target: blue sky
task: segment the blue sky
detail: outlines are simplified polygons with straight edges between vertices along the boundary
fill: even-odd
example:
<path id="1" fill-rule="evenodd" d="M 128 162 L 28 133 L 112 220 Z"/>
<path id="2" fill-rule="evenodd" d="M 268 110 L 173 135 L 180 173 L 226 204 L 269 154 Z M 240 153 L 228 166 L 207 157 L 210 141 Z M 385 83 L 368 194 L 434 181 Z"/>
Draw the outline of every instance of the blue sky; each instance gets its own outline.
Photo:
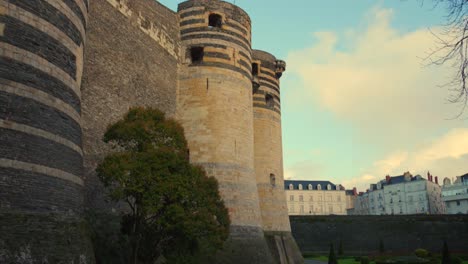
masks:
<path id="1" fill-rule="evenodd" d="M 424 6 L 419 0 L 392 0 L 382 1 L 360 0 L 331 0 L 323 1 L 301 0 L 286 1 L 268 0 L 236 0 L 235 3 L 250 14 L 253 25 L 253 48 L 267 51 L 288 62 L 287 70 L 281 79 L 283 140 L 285 177 L 295 179 L 318 180 L 330 180 L 349 188 L 356 186 L 362 191 L 370 183 L 382 178 L 387 174 L 396 175 L 408 170 L 415 174 L 423 174 L 428 170 L 441 177 L 452 177 L 468 172 L 468 123 L 466 119 L 449 120 L 458 110 L 456 105 L 447 104 L 448 91 L 437 86 L 448 81 L 451 71 L 446 67 L 430 67 L 424 59 L 437 43 L 429 30 L 437 33 L 444 20 L 444 8 L 430 6 L 428 0 Z M 159 1 L 175 11 L 178 1 L 164 0 Z"/>

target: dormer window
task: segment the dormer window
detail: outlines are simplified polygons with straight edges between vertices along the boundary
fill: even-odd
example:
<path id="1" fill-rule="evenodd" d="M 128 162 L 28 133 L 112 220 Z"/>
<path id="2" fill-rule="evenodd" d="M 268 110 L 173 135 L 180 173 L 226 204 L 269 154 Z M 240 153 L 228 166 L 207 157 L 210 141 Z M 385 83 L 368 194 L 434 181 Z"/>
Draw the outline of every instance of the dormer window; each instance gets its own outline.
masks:
<path id="1" fill-rule="evenodd" d="M 327 190 L 331 190 L 331 185 L 329 183 L 327 186 Z"/>
<path id="2" fill-rule="evenodd" d="M 311 190 L 313 189 L 312 184 L 308 184 L 308 189 Z"/>
<path id="3" fill-rule="evenodd" d="M 303 188 L 302 184 L 299 184 L 299 190 L 302 190 Z"/>
<path id="4" fill-rule="evenodd" d="M 200 63 L 203 61 L 204 53 L 204 48 L 202 47 L 191 47 L 190 50 L 190 54 L 191 62 L 194 63 Z"/>
<path id="5" fill-rule="evenodd" d="M 321 190 L 322 188 L 320 184 L 317 185 L 317 190 Z"/>
<path id="6" fill-rule="evenodd" d="M 209 21 L 208 26 L 210 27 L 217 28 L 221 28 L 222 26 L 222 16 L 218 14 L 210 14 L 209 17 Z"/>

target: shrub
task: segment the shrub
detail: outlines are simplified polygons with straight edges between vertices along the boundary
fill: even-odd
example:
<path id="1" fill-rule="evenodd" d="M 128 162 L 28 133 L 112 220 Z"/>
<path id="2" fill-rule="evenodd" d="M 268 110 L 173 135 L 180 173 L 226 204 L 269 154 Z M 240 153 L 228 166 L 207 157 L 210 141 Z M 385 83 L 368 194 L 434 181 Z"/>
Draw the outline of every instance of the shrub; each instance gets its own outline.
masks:
<path id="1" fill-rule="evenodd" d="M 370 262 L 368 257 L 365 256 L 360 258 L 360 263 L 363 264 L 369 264 Z"/>
<path id="2" fill-rule="evenodd" d="M 415 250 L 414 253 L 417 257 L 424 258 L 425 258 L 429 256 L 429 252 L 427 250 L 420 248 L 419 248 Z"/>
<path id="3" fill-rule="evenodd" d="M 463 261 L 460 257 L 452 256 L 451 255 L 450 260 L 451 264 L 462 264 L 463 262 Z"/>

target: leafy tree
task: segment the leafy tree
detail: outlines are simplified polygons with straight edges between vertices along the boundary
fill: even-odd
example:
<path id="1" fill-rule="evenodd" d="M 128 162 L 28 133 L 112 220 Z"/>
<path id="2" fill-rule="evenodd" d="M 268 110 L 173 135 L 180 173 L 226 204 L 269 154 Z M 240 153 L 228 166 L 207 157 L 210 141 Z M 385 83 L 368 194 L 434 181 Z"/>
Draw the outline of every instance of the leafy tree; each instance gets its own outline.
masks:
<path id="1" fill-rule="evenodd" d="M 110 197 L 115 201 L 122 201 L 128 205 L 128 210 L 124 213 L 121 223 L 121 232 L 129 238 L 131 249 L 131 263 L 153 263 L 160 258 L 164 258 L 170 263 L 187 263 L 196 262 L 201 258 L 212 254 L 222 246 L 228 235 L 229 221 L 227 210 L 219 195 L 217 180 L 207 177 L 202 168 L 190 164 L 186 158 L 187 146 L 182 127 L 174 120 L 165 118 L 164 113 L 155 109 L 132 108 L 122 120 L 109 127 L 104 136 L 104 141 L 111 144 L 115 152 L 109 155 L 98 165 L 97 172 L 99 178 L 109 190 Z"/>
<path id="2" fill-rule="evenodd" d="M 328 261 L 328 264 L 338 264 L 334 249 L 334 247 L 333 243 L 330 243 L 330 249 Z"/>
<path id="3" fill-rule="evenodd" d="M 445 264 L 449 264 L 451 263 L 451 259 L 450 257 L 448 248 L 447 243 L 448 242 L 444 241 L 443 245 L 442 258 L 442 262 L 440 263 Z"/>

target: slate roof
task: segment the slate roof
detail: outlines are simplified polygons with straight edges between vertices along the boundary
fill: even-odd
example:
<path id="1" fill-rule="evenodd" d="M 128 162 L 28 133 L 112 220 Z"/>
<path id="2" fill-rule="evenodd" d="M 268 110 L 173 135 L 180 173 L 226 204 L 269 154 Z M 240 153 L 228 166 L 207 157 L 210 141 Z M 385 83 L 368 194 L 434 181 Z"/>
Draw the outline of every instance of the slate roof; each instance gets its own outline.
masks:
<path id="1" fill-rule="evenodd" d="M 295 190 L 299 190 L 299 184 L 302 184 L 303 188 L 303 190 L 308 190 L 309 183 L 310 184 L 312 184 L 312 190 L 317 190 L 318 183 L 319 184 L 320 184 L 322 189 L 320 190 L 327 190 L 327 185 L 330 184 L 332 188 L 330 189 L 335 190 L 336 190 L 336 185 L 329 181 L 314 181 L 296 180 L 285 180 L 284 182 L 284 186 L 285 190 L 289 190 L 289 185 L 292 184 L 293 184 L 293 189 Z"/>

